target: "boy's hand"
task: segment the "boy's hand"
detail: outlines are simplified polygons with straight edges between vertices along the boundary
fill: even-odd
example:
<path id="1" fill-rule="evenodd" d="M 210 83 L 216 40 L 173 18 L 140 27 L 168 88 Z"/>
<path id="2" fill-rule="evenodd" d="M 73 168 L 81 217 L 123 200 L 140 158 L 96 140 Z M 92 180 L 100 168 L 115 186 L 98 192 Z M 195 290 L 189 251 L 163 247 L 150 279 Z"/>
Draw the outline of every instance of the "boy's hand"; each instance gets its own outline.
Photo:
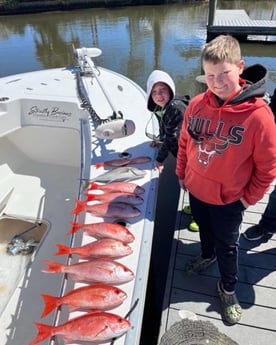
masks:
<path id="1" fill-rule="evenodd" d="M 163 144 L 160 142 L 152 141 L 150 144 L 150 147 L 159 147 Z"/>
<path id="2" fill-rule="evenodd" d="M 162 172 L 164 168 L 164 167 L 163 163 L 161 163 L 157 161 L 155 161 L 154 165 L 156 170 L 157 168 L 159 171 L 159 173 L 163 173 Z"/>
<path id="3" fill-rule="evenodd" d="M 185 188 L 184 180 L 180 180 L 179 178 L 179 182 L 180 188 L 184 190 L 185 191 L 187 191 L 186 186 Z"/>
<path id="4" fill-rule="evenodd" d="M 244 207 L 247 209 L 250 205 L 246 202 L 244 198 L 241 198 L 240 200 Z"/>

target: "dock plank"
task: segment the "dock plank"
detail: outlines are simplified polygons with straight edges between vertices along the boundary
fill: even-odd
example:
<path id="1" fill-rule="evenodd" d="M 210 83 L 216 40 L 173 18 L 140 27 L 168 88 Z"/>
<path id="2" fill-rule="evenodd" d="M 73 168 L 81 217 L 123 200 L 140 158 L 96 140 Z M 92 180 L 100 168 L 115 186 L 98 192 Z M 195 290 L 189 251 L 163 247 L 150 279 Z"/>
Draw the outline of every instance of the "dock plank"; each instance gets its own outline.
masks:
<path id="1" fill-rule="evenodd" d="M 205 321 L 210 321 L 218 328 L 220 332 L 224 333 L 239 344 L 254 345 L 262 345 L 275 344 L 275 337 L 276 335 L 274 331 L 259 328 L 258 331 L 259 333 L 257 337 L 251 330 L 251 327 L 243 324 L 238 324 L 234 326 L 235 330 L 230 332 L 228 326 L 221 324 L 220 320 L 214 318 L 212 319 L 204 317 L 204 315 L 199 315 L 200 320 Z M 170 309 L 168 317 L 170 321 L 170 327 L 173 323 L 181 321 L 177 309 Z"/>
<path id="2" fill-rule="evenodd" d="M 188 195 L 182 192 L 180 196 L 170 262 L 165 293 L 160 327 L 159 338 L 176 322 L 181 320 L 179 310 L 188 310 L 194 312 L 199 320 L 207 320 L 211 322 L 223 333 L 241 345 L 264 345 L 276 343 L 276 236 L 256 247 L 256 243 L 247 241 L 241 236 L 239 251 L 239 280 L 237 286 L 237 294 L 243 310 L 242 320 L 237 324 L 232 326 L 224 322 L 221 317 L 219 300 L 217 294 L 216 285 L 219 275 L 218 267 L 216 263 L 200 274 L 192 276 L 187 275 L 184 269 L 186 261 L 200 252 L 199 233 L 188 231 L 187 226 L 191 217 L 183 214 L 182 210 L 184 205 L 188 203 Z M 272 185 L 270 190 L 261 201 L 246 210 L 240 232 L 246 231 L 247 227 L 258 222 L 268 202 L 269 194 L 273 187 Z"/>
<path id="3" fill-rule="evenodd" d="M 261 20 L 251 19 L 248 15 L 245 10 L 241 9 L 228 10 L 216 9 L 214 17 L 214 23 L 207 23 L 207 41 L 211 40 L 214 36 L 221 34 L 228 34 L 233 35 L 237 37 L 248 38 L 249 35 L 262 36 L 260 35 L 272 36 L 276 36 L 276 20 Z"/>
<path id="4" fill-rule="evenodd" d="M 217 21 L 222 20 L 228 21 L 229 20 L 234 20 L 238 18 L 245 21 L 248 20 L 250 20 L 250 18 L 244 9 L 236 9 L 228 11 L 229 10 L 223 10 L 217 9 L 215 12 L 215 21 L 214 23 L 216 26 L 217 22 Z"/>

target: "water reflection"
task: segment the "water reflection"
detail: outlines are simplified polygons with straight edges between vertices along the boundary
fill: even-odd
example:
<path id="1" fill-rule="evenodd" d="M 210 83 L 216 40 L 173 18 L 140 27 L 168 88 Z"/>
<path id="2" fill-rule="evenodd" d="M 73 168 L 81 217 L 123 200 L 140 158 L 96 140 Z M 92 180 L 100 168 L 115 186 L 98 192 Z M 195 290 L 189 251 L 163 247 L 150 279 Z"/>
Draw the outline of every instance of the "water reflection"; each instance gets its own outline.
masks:
<path id="1" fill-rule="evenodd" d="M 97 59 L 97 63 L 129 76 L 144 88 L 148 74 L 155 68 L 167 70 L 175 80 L 178 89 L 184 93 L 195 94 L 199 87 L 195 81 L 195 77 L 200 73 L 200 63 L 199 59 L 201 48 L 206 40 L 206 26 L 208 14 L 208 3 L 199 4 L 174 4 L 159 6 L 149 6 L 129 7 L 110 9 L 90 9 L 67 12 L 56 12 L 16 16 L 0 16 L 0 47 L 1 63 L 0 76 L 44 68 L 48 68 L 74 64 L 72 53 L 72 44 L 76 47 L 87 46 L 98 46 L 104 51 L 103 55 Z M 272 90 L 276 81 L 275 59 L 275 44 L 262 44 L 251 43 L 242 45 L 243 54 L 247 63 L 263 63 L 268 67 L 270 74 L 269 89 Z M 231 8 L 245 8 L 252 18 L 265 19 L 272 19 L 273 2 L 269 1 L 256 2 L 246 1 L 231 1 Z M 229 1 L 218 1 L 218 8 L 229 8 Z"/>
<path id="2" fill-rule="evenodd" d="M 195 77 L 200 74 L 200 54 L 202 46 L 206 40 L 206 26 L 208 15 L 208 3 L 203 4 L 175 4 L 156 6 L 127 7 L 112 9 L 88 9 L 80 11 L 45 13 L 31 15 L 11 16 L 0 16 L 0 55 L 1 59 L 0 76 L 47 68 L 67 66 L 75 63 L 72 54 L 72 47 L 97 46 L 103 50 L 103 55 L 98 58 L 96 63 L 126 75 L 145 88 L 147 77 L 154 68 L 167 70 L 175 80 L 178 93 L 193 95 L 200 91 L 201 85 L 195 81 Z M 241 48 L 247 64 L 262 63 L 269 69 L 268 91 L 272 92 L 276 86 L 276 67 L 275 44 L 244 43 Z M 274 1 L 248 1 L 218 1 L 218 8 L 224 9 L 228 8 L 245 9 L 252 19 L 276 19 L 272 17 Z M 157 218 L 157 226 L 162 223 L 162 230 L 174 229 L 163 225 L 173 224 L 175 214 L 174 209 L 171 213 L 166 210 L 173 208 L 175 198 L 172 192 L 178 189 L 178 181 L 170 179 L 170 191 L 165 188 L 160 191 L 160 202 L 157 206 L 161 211 Z M 152 306 L 149 315 L 149 320 L 142 343 L 144 345 L 153 345 L 158 332 L 161 302 L 159 306 Z M 165 278 L 166 268 L 162 266 L 163 277 L 159 269 L 156 290 L 153 297 L 162 301 L 163 293 L 162 277 Z M 163 176 L 160 185 L 165 186 L 173 174 L 173 160 Z M 162 257 L 166 257 L 166 250 L 157 240 L 155 252 L 162 253 Z M 167 241 L 168 251 L 170 250 L 170 241 Z"/>

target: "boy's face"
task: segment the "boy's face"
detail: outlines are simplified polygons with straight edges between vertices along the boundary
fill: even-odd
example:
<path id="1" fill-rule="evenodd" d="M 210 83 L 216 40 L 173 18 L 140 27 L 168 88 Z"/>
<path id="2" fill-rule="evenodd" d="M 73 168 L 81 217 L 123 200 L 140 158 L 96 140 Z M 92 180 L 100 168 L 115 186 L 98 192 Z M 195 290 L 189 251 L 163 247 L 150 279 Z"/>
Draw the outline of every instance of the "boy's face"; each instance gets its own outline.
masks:
<path id="1" fill-rule="evenodd" d="M 216 95 L 221 99 L 225 100 L 232 95 L 233 95 L 241 89 L 239 82 L 239 77 L 243 70 L 244 66 L 244 62 L 242 59 L 238 64 L 234 64 L 225 62 L 214 64 L 210 62 L 203 62 L 203 68 L 205 73 L 205 77 L 208 88 Z"/>
<path id="2" fill-rule="evenodd" d="M 151 96 L 155 104 L 156 104 L 161 107 L 163 107 L 167 104 L 170 99 L 170 90 L 168 85 L 164 83 L 160 82 L 157 82 L 153 87 L 151 92 Z"/>

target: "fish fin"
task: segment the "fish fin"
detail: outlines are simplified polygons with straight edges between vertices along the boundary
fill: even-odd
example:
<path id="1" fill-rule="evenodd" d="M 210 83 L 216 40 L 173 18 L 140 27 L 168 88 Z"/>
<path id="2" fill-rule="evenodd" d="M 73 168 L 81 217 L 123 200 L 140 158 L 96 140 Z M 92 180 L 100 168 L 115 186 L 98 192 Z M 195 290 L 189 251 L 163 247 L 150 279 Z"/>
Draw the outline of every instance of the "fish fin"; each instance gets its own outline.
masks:
<path id="1" fill-rule="evenodd" d="M 108 328 L 107 324 L 106 326 L 102 326 L 104 327 L 100 330 L 99 330 L 98 334 L 97 332 L 95 336 L 97 337 Z"/>
<path id="2" fill-rule="evenodd" d="M 78 214 L 83 211 L 85 210 L 85 203 L 80 200 L 77 199 L 76 202 L 76 206 L 71 212 L 71 214 Z"/>
<path id="3" fill-rule="evenodd" d="M 43 294 L 41 295 L 44 301 L 44 309 L 41 315 L 41 318 L 45 317 L 47 315 L 59 305 L 58 300 L 59 302 L 59 298 L 57 297 L 45 294 Z"/>
<path id="4" fill-rule="evenodd" d="M 85 202 L 96 200 L 97 200 L 97 196 L 94 194 L 87 193 L 86 195 L 86 199 Z"/>
<path id="5" fill-rule="evenodd" d="M 89 187 L 88 190 L 93 190 L 98 189 L 99 185 L 95 182 L 92 182 Z"/>
<path id="6" fill-rule="evenodd" d="M 95 168 L 98 169 L 104 166 L 104 162 L 100 162 L 95 164 Z"/>
<path id="7" fill-rule="evenodd" d="M 71 226 L 72 225 L 71 229 L 66 233 L 68 234 L 73 234 L 75 233 L 82 228 L 83 225 L 76 222 L 70 222 Z"/>
<path id="8" fill-rule="evenodd" d="M 56 256 L 63 255 L 71 253 L 71 248 L 62 244 L 56 244 L 57 248 L 58 246 L 58 251 L 55 253 L 53 254 Z"/>
<path id="9" fill-rule="evenodd" d="M 55 335 L 51 333 L 54 328 L 53 326 L 39 323 L 35 322 L 34 324 L 35 324 L 38 330 L 38 332 L 37 336 L 33 339 L 29 345 L 34 345 L 44 340 L 53 335 Z"/>
<path id="10" fill-rule="evenodd" d="M 42 268 L 42 272 L 51 273 L 57 273 L 62 272 L 62 269 L 64 265 L 60 264 L 61 263 L 51 261 L 49 260 L 45 260 L 44 263 L 49 266 L 47 267 L 49 268 L 43 269 Z"/>

